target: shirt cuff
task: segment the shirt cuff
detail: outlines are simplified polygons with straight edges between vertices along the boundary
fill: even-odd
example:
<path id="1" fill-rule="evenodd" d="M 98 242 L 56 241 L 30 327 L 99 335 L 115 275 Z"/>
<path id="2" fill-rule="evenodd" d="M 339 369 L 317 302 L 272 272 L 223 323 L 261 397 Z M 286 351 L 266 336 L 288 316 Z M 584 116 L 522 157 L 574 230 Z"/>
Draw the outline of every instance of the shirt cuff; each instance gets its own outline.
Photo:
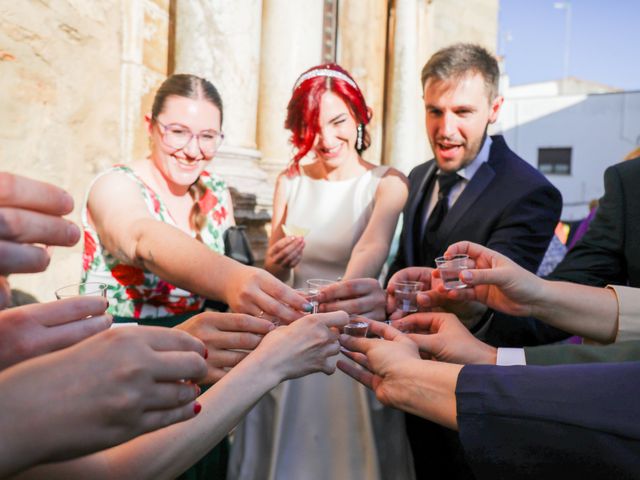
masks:
<path id="1" fill-rule="evenodd" d="M 526 365 L 525 349 L 521 348 L 497 348 L 497 354 L 496 365 L 501 366 Z"/>
<path id="2" fill-rule="evenodd" d="M 618 303 L 618 329 L 615 341 L 616 342 L 640 339 L 640 292 L 637 288 L 615 285 L 607 285 L 607 288 L 612 289 L 616 295 Z"/>

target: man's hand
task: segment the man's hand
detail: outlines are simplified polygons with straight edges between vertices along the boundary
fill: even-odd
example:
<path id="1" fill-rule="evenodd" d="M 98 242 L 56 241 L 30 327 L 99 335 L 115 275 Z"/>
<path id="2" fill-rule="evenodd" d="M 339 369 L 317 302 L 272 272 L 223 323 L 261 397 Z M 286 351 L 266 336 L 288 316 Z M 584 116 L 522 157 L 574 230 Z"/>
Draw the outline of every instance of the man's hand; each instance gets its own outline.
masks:
<path id="1" fill-rule="evenodd" d="M 406 335 L 415 342 L 419 349 L 421 358 L 461 364 L 496 364 L 497 350 L 475 338 L 454 314 L 440 312 L 433 312 L 431 313 L 417 313 L 391 323 L 397 330 L 412 332 Z"/>

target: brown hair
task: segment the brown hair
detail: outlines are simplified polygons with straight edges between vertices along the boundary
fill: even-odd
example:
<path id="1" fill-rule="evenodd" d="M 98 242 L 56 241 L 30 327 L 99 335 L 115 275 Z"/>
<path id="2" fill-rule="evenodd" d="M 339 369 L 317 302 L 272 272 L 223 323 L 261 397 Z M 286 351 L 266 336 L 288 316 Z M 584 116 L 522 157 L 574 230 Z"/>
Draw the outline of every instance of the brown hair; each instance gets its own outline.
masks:
<path id="1" fill-rule="evenodd" d="M 190 74 L 175 74 L 168 77 L 161 85 L 155 95 L 151 112 L 152 122 L 156 121 L 158 115 L 163 111 L 167 98 L 171 96 L 178 96 L 196 100 L 201 99 L 207 100 L 217 107 L 220 113 L 220 118 L 221 124 L 223 117 L 223 106 L 221 97 L 218 91 L 214 85 L 206 79 Z M 207 219 L 205 214 L 201 212 L 199 201 L 204 195 L 208 189 L 200 177 L 189 188 L 189 193 L 192 198 L 194 203 L 189 216 L 189 222 L 191 227 L 196 233 L 196 238 L 201 241 L 200 231 L 206 224 Z"/>
<path id="2" fill-rule="evenodd" d="M 421 78 L 423 90 L 428 79 L 435 78 L 439 80 L 458 79 L 470 73 L 479 73 L 483 78 L 491 101 L 498 95 L 499 79 L 500 74 L 497 60 L 484 48 L 478 45 L 463 43 L 457 43 L 436 52 L 428 61 L 422 69 Z"/>

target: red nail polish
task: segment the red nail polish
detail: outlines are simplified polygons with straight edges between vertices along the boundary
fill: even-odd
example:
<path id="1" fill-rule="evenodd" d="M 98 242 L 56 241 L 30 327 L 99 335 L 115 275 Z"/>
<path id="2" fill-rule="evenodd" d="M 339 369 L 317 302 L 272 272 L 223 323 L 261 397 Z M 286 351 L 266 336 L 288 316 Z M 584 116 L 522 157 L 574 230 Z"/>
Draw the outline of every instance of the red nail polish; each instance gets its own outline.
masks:
<path id="1" fill-rule="evenodd" d="M 199 385 L 198 384 L 194 384 L 196 395 L 197 396 L 199 396 L 201 393 L 201 389 Z"/>
<path id="2" fill-rule="evenodd" d="M 205 348 L 204 357 L 204 359 L 207 359 L 208 357 L 208 349 Z"/>
<path id="3" fill-rule="evenodd" d="M 193 409 L 195 415 L 196 415 L 200 412 L 202 408 L 200 403 L 195 401 Z"/>

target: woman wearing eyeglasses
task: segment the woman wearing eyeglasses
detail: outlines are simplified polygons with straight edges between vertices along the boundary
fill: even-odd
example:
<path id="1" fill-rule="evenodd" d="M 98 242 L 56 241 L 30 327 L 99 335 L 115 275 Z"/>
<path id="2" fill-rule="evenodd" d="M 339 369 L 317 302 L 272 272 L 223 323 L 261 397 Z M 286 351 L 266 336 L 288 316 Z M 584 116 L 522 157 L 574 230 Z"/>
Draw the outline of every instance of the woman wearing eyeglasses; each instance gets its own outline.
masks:
<path id="1" fill-rule="evenodd" d="M 205 171 L 223 140 L 222 125 L 223 110 L 220 95 L 210 82 L 192 75 L 172 75 L 162 84 L 155 97 L 150 116 L 145 117 L 150 141 L 150 153 L 147 159 L 113 167 L 96 178 L 90 188 L 82 215 L 84 234 L 83 281 L 107 283 L 109 303 L 108 313 L 112 314 L 115 322 L 136 322 L 143 325 L 176 326 L 201 338 L 210 351 L 208 383 L 218 380 L 259 344 L 262 338 L 274 326 L 263 315 L 271 316 L 288 323 L 298 318 L 308 305 L 300 295 L 264 270 L 242 265 L 224 256 L 223 232 L 234 223 L 232 203 L 224 180 Z M 224 478 L 227 454 L 224 445 L 211 453 L 183 478 Z M 236 315 L 207 313 L 190 318 L 202 310 L 206 298 L 224 301 L 235 311 L 249 315 Z"/>
<path id="2" fill-rule="evenodd" d="M 305 301 L 292 290 L 262 270 L 243 266 L 224 256 L 223 232 L 234 223 L 230 194 L 223 179 L 205 171 L 222 142 L 222 101 L 216 89 L 210 82 L 192 75 L 172 75 L 162 84 L 154 99 L 151 115 L 145 117 L 151 148 L 148 158 L 125 165 L 116 166 L 98 176 L 91 185 L 82 215 L 84 232 L 83 281 L 95 281 L 108 284 L 109 310 L 116 322 L 130 321 L 171 327 L 202 310 L 205 298 L 225 301 L 235 311 L 261 317 L 266 313 L 290 322 L 299 316 L 291 307 L 303 311 Z"/>

